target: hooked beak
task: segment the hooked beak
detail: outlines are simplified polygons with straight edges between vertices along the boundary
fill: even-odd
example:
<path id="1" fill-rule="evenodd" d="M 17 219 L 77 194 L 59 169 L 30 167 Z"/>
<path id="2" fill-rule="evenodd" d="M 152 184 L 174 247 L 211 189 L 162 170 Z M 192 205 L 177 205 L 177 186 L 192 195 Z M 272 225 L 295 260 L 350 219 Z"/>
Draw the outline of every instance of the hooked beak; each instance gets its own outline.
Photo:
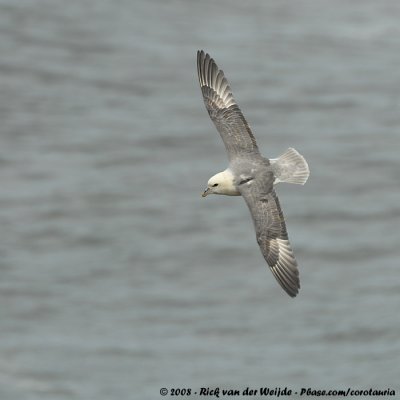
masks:
<path id="1" fill-rule="evenodd" d="M 207 195 L 211 193 L 211 190 L 212 189 L 208 188 L 203 192 L 202 197 L 206 197 Z"/>

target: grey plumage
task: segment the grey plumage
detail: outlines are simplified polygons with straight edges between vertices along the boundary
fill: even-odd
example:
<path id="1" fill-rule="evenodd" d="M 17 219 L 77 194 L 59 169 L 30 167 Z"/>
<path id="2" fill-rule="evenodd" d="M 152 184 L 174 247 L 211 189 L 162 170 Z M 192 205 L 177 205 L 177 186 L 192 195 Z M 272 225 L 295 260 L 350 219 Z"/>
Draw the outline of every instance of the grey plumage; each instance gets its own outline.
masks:
<path id="1" fill-rule="evenodd" d="M 251 154 L 259 154 L 258 148 L 254 137 L 242 113 L 234 99 L 229 85 L 222 70 L 218 70 L 217 66 L 213 59 L 202 51 L 198 51 L 197 62 L 199 80 L 205 106 L 212 120 L 220 134 L 227 150 L 229 159 L 233 158 L 240 155 Z"/>
<path id="2" fill-rule="evenodd" d="M 197 64 L 199 80 L 205 106 L 225 145 L 230 163 L 228 168 L 232 173 L 235 187 L 245 200 L 252 216 L 256 233 L 256 237 L 262 253 L 277 281 L 288 294 L 293 297 L 297 295 L 300 285 L 297 264 L 289 241 L 283 214 L 279 201 L 273 186 L 274 182 L 285 181 L 304 184 L 308 177 L 309 172 L 307 164 L 303 157 L 294 150 L 290 149 L 278 159 L 271 161 L 261 156 L 252 132 L 234 98 L 227 80 L 212 58 L 202 50 L 197 52 Z"/>

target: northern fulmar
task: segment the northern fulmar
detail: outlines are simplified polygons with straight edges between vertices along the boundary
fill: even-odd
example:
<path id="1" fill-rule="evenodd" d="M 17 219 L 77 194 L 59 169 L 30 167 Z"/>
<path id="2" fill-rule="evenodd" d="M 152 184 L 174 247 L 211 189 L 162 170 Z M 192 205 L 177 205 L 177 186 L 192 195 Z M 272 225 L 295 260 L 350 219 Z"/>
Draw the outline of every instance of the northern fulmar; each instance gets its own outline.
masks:
<path id="1" fill-rule="evenodd" d="M 274 186 L 277 182 L 285 182 L 304 185 L 309 176 L 309 168 L 305 158 L 294 149 L 290 148 L 279 157 L 275 159 L 267 159 L 261 155 L 251 130 L 233 96 L 227 80 L 212 58 L 202 50 L 197 52 L 197 60 L 198 76 L 205 106 L 223 141 L 228 155 L 229 165 L 227 169 L 211 177 L 208 182 L 207 188 L 202 195 L 216 194 L 243 197 L 251 213 L 256 233 L 256 238 L 262 253 L 276 279 L 283 289 L 292 297 L 296 296 L 300 287 L 299 274 L 295 257 L 289 241 L 283 214 Z"/>

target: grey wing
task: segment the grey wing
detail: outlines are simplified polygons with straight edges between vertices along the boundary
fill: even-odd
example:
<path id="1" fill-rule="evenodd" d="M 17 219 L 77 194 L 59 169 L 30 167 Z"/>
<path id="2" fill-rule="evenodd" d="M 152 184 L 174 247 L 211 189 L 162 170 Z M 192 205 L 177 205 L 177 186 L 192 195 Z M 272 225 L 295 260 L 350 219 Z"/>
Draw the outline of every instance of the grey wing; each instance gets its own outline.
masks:
<path id="1" fill-rule="evenodd" d="M 258 183 L 254 180 L 238 187 L 247 204 L 251 212 L 256 232 L 257 241 L 260 247 L 262 253 L 276 279 L 283 289 L 292 297 L 296 296 L 300 287 L 299 274 L 295 257 L 289 241 L 283 214 L 278 198 L 271 184 Z"/>
<path id="2" fill-rule="evenodd" d="M 199 80 L 204 102 L 211 119 L 215 125 L 221 136 L 227 150 L 229 159 L 231 159 L 238 155 L 259 153 L 255 139 L 240 109 L 234 99 L 228 82 L 224 75 L 223 71 L 218 69 L 217 65 L 211 57 L 203 51 L 198 51 L 197 56 L 197 64 Z"/>

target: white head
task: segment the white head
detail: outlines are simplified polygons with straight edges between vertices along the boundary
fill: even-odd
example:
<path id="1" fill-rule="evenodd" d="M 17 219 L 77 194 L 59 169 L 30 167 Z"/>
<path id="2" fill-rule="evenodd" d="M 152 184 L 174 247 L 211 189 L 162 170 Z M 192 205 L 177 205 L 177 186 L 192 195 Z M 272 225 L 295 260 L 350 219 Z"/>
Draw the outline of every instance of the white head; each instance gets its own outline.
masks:
<path id="1" fill-rule="evenodd" d="M 236 195 L 240 195 L 234 183 L 234 178 L 232 172 L 228 169 L 221 172 L 211 177 L 208 182 L 207 188 L 202 195 L 202 197 L 206 197 L 209 194 L 217 194 L 234 196 Z"/>

